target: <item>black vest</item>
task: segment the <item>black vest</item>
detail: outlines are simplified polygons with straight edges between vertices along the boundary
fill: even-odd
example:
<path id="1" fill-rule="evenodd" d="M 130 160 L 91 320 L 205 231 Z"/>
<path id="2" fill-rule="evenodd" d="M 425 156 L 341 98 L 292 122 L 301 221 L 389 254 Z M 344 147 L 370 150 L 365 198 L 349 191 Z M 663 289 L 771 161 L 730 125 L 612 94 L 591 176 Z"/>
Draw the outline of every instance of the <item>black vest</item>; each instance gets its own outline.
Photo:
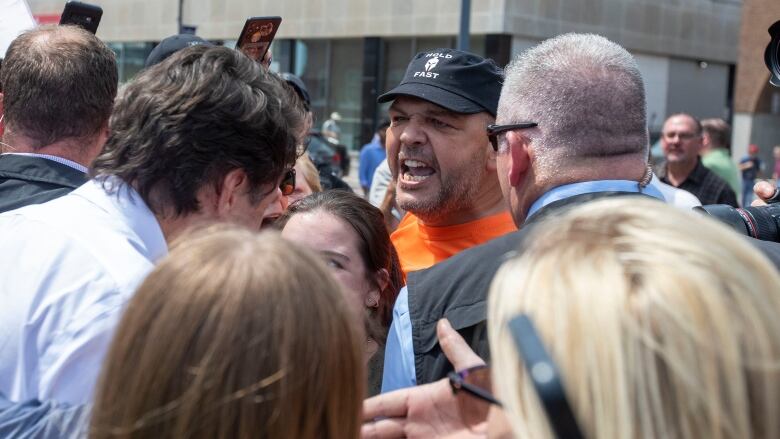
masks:
<path id="1" fill-rule="evenodd" d="M 86 174 L 63 164 L 45 158 L 21 155 L 8 154 L 0 156 L 0 213 L 29 205 L 43 203 L 65 195 L 86 182 L 89 178 Z"/>
<path id="2" fill-rule="evenodd" d="M 487 293 L 495 273 L 505 260 L 521 251 L 523 239 L 534 226 L 550 215 L 563 213 L 567 207 L 572 207 L 594 199 L 613 196 L 645 196 L 634 192 L 600 192 L 574 196 L 551 203 L 538 211 L 526 222 L 521 230 L 508 234 L 462 252 L 428 269 L 408 274 L 407 283 L 417 385 L 436 381 L 448 375 L 452 367 L 439 346 L 436 334 L 436 324 L 440 318 L 448 318 L 454 329 L 459 332 L 479 356 L 488 361 L 489 353 L 486 324 Z"/>

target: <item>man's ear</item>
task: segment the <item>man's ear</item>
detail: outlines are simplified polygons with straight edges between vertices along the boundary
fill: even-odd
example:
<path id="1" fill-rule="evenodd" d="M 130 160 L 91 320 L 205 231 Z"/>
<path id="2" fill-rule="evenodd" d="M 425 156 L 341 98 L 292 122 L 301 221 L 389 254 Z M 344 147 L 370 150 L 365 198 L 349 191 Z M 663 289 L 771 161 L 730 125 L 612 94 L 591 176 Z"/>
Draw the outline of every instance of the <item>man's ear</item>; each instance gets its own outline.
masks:
<path id="1" fill-rule="evenodd" d="M 217 188 L 216 199 L 216 212 L 220 217 L 224 217 L 231 211 L 233 207 L 238 201 L 240 194 L 245 193 L 248 189 L 248 177 L 243 169 L 233 169 L 223 176 L 221 187 Z"/>
<path id="2" fill-rule="evenodd" d="M 505 153 L 509 155 L 508 179 L 512 187 L 518 186 L 522 181 L 531 164 L 531 157 L 530 144 L 526 138 L 514 131 L 509 131 L 506 135 L 507 146 L 509 150 Z"/>
<path id="3" fill-rule="evenodd" d="M 492 145 L 489 140 L 486 139 L 485 148 L 487 148 L 488 152 L 486 163 L 486 168 L 489 173 L 493 173 L 497 172 L 497 158 L 498 152 L 494 151 Z"/>

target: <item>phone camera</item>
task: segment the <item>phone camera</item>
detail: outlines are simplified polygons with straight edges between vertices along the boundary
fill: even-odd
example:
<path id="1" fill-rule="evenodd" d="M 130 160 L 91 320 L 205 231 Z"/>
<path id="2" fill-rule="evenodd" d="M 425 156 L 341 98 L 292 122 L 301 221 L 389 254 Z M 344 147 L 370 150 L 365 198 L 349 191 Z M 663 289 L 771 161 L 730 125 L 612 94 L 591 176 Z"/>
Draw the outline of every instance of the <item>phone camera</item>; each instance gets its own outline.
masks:
<path id="1" fill-rule="evenodd" d="M 770 83 L 776 87 L 780 87 L 780 21 L 776 21 L 768 30 L 771 36 L 771 40 L 765 51 L 765 62 L 767 67 L 770 71 Z"/>

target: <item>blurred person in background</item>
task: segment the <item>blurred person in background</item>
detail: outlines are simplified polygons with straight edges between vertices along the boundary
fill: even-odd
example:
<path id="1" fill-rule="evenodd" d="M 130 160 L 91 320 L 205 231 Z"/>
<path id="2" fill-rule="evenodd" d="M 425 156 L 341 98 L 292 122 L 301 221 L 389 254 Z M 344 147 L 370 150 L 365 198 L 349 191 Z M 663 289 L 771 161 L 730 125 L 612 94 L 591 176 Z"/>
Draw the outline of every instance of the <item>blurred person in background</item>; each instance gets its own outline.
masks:
<path id="1" fill-rule="evenodd" d="M 0 296 L 5 299 L 0 311 L 0 391 L 15 401 L 34 399 L 79 403 L 91 401 L 96 375 L 122 310 L 143 278 L 167 252 L 168 244 L 190 226 L 224 221 L 259 229 L 265 208 L 281 196 L 280 182 L 294 164 L 302 117 L 297 109 L 287 104 L 284 83 L 241 54 L 228 48 L 199 45 L 182 50 L 143 72 L 123 88 L 111 118 L 111 132 L 102 153 L 92 164 L 93 179 L 69 194 L 49 202 L 0 214 L 0 277 Z"/>
<path id="2" fill-rule="evenodd" d="M 492 406 L 489 437 L 549 438 L 569 420 L 564 415 L 552 416 L 544 410 L 528 371 L 532 368 L 548 367 L 556 372 L 581 433 L 588 438 L 775 438 L 780 436 L 780 367 L 780 276 L 773 265 L 744 240 L 717 221 L 644 200 L 603 200 L 576 208 L 537 227 L 528 238 L 522 255 L 507 262 L 498 272 L 490 290 L 488 314 L 493 389 L 504 410 Z M 509 323 L 521 315 L 529 317 L 554 364 L 529 363 L 518 348 L 517 339 L 530 336 L 527 326 L 521 333 Z"/>
<path id="3" fill-rule="evenodd" d="M 138 288 L 117 328 L 103 367 L 93 407 L 89 437 L 93 439 L 140 438 L 357 438 L 360 407 L 364 389 L 363 330 L 350 313 L 348 303 L 322 261 L 309 252 L 271 233 L 258 234 L 246 229 L 219 227 L 199 231 L 180 241 Z"/>
<path id="4" fill-rule="evenodd" d="M 662 129 L 661 146 L 666 161 L 655 167 L 655 172 L 662 181 L 675 187 L 690 192 L 699 199 L 702 204 L 727 204 L 733 207 L 738 207 L 736 195 L 726 181 L 704 166 L 700 155 L 703 145 L 703 129 L 701 123 L 695 118 L 688 114 L 681 113 L 670 116 L 665 122 Z"/>
<path id="5" fill-rule="evenodd" d="M 742 198 L 742 202 L 743 206 L 749 206 L 753 200 L 753 185 L 755 184 L 755 180 L 760 177 L 760 175 L 764 168 L 764 164 L 758 155 L 761 149 L 755 144 L 750 144 L 748 147 L 748 154 L 739 161 L 739 168 L 741 172 L 743 189 Z"/>
<path id="6" fill-rule="evenodd" d="M 327 264 L 335 278 L 343 287 L 356 318 L 362 322 L 366 315 L 368 338 L 366 349 L 366 357 L 369 362 L 369 395 L 379 393 L 387 332 L 392 318 L 392 308 L 403 281 L 397 254 L 385 228 L 381 212 L 362 198 L 352 193 L 341 191 L 327 191 L 313 194 L 292 204 L 279 222 L 283 237 L 317 252 Z"/>
<path id="7" fill-rule="evenodd" d="M 738 168 L 730 154 L 731 128 L 727 122 L 719 118 L 711 118 L 701 120 L 703 133 L 702 137 L 701 160 L 703 165 L 727 182 L 736 195 L 741 193 L 741 188 Z"/>
<path id="8" fill-rule="evenodd" d="M 91 33 L 75 26 L 43 26 L 20 34 L 9 46 L 0 76 L 3 86 L 0 92 L 0 114 L 5 130 L 2 134 L 0 162 L 0 212 L 41 203 L 63 196 L 85 183 L 89 166 L 102 149 L 108 135 L 108 123 L 117 91 L 118 74 L 115 54 L 110 48 Z"/>
<path id="9" fill-rule="evenodd" d="M 386 152 L 385 148 L 386 138 L 386 131 L 390 124 L 388 120 L 383 120 L 379 125 L 370 143 L 364 145 L 360 151 L 359 168 L 359 181 L 365 195 L 368 196 L 372 185 L 372 181 L 376 170 L 379 165 L 386 160 Z"/>
<path id="10" fill-rule="evenodd" d="M 322 131 L 323 135 L 331 138 L 336 143 L 340 142 L 341 129 L 339 123 L 342 119 L 341 115 L 337 112 L 332 112 L 329 118 L 323 123 L 322 127 Z"/>

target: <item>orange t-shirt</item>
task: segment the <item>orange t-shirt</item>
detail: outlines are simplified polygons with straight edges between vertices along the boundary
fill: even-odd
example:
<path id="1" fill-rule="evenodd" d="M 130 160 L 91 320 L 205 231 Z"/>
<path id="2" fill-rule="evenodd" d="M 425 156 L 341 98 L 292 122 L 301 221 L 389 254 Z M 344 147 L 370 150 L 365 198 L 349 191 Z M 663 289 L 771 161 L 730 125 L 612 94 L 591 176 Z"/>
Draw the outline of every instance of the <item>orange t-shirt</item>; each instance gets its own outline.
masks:
<path id="1" fill-rule="evenodd" d="M 391 235 L 391 239 L 397 251 L 404 277 L 410 272 L 427 268 L 452 256 L 466 249 L 486 242 L 492 239 L 517 230 L 512 218 L 508 211 L 463 224 L 439 227 L 426 226 L 419 222 L 418 218 L 410 213 L 403 218 L 398 227 Z"/>

